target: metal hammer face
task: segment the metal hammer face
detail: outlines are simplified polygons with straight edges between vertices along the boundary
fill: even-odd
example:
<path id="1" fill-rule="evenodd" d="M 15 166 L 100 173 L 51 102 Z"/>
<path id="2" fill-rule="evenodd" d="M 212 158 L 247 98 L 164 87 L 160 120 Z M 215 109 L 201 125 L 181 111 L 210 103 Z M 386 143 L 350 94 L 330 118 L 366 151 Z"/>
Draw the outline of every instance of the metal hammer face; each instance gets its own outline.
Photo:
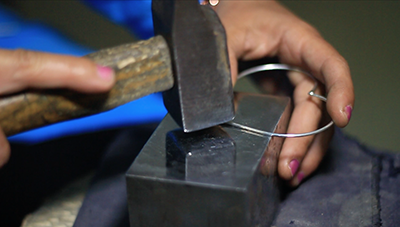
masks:
<path id="1" fill-rule="evenodd" d="M 201 6 L 197 0 L 153 0 L 152 7 L 154 28 L 157 35 L 162 35 L 167 42 L 170 50 L 174 77 L 174 88 L 163 93 L 164 103 L 167 109 L 175 121 L 182 127 L 185 132 L 190 132 L 199 130 L 230 121 L 234 118 L 233 94 L 225 31 L 218 17 L 212 9 L 208 6 Z"/>

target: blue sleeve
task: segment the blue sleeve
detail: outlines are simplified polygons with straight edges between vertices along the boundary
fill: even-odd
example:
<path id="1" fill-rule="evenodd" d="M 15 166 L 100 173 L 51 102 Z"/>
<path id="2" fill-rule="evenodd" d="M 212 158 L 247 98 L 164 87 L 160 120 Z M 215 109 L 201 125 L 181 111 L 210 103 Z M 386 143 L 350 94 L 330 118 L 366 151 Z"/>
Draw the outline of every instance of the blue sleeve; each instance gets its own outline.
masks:
<path id="1" fill-rule="evenodd" d="M 82 0 L 85 4 L 97 10 L 104 15 L 110 19 L 114 22 L 128 27 L 138 38 L 143 39 L 148 39 L 154 35 L 153 28 L 151 8 L 151 0 L 141 0 L 119 1 L 90 0 Z"/>
<path id="2" fill-rule="evenodd" d="M 14 142 L 31 143 L 36 143 L 65 136 L 102 130 L 118 127 L 123 127 L 151 122 L 158 122 L 165 116 L 166 111 L 163 105 L 162 98 L 159 94 L 153 94 L 134 101 L 107 112 L 79 119 L 59 123 L 26 132 L 10 137 L 9 140 Z M 10 11 L 0 5 L 0 49 L 12 49 L 21 48 L 31 50 L 79 56 L 85 55 L 93 51 L 70 40 L 63 36 L 54 29 L 42 24 L 29 22 L 20 18 Z M 113 1 L 103 1 L 107 3 Z M 146 1 L 149 6 L 150 1 Z M 148 37 L 151 34 L 147 33 Z"/>

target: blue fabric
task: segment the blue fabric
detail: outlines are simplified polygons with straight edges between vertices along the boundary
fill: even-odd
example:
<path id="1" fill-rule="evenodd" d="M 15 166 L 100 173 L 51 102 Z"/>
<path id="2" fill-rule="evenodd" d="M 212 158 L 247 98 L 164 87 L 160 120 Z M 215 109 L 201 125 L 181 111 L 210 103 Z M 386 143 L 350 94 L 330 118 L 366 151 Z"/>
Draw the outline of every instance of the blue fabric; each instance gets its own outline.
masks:
<path id="1" fill-rule="evenodd" d="M 154 35 L 151 8 L 151 0 L 118 1 L 91 0 L 83 0 L 86 4 L 96 9 L 116 23 L 124 25 L 131 29 L 139 38 L 144 39 L 148 39 Z"/>
<path id="2" fill-rule="evenodd" d="M 13 142 L 35 143 L 64 136 L 101 130 L 109 128 L 120 127 L 151 122 L 158 122 L 165 116 L 166 111 L 162 103 L 162 97 L 158 94 L 154 94 L 132 102 L 107 112 L 92 116 L 60 123 L 23 133 L 8 138 Z M 38 23 L 30 23 L 19 18 L 10 11 L 0 6 L 0 48 L 9 49 L 21 48 L 30 50 L 41 51 L 78 56 L 86 55 L 92 51 L 92 50 L 75 43 L 48 27 Z M 108 8 L 118 10 L 116 6 L 111 7 L 115 1 L 95 1 L 104 3 L 103 8 Z M 151 1 L 129 1 L 129 4 L 134 5 L 138 3 L 145 3 L 149 5 Z M 113 19 L 123 20 L 117 17 L 117 11 L 110 11 Z M 128 15 L 128 11 L 121 11 L 125 13 L 121 17 Z M 151 35 L 147 33 L 141 36 L 143 37 Z M 145 23 L 139 26 L 143 27 Z M 122 1 L 118 3 L 122 4 Z"/>
<path id="3" fill-rule="evenodd" d="M 18 18 L 17 16 L 0 5 L 0 48 L 5 49 L 12 49 L 21 48 L 25 49 L 71 55 L 80 56 L 90 53 L 91 50 L 73 42 L 67 39 L 50 28 L 38 23 L 31 23 Z"/>

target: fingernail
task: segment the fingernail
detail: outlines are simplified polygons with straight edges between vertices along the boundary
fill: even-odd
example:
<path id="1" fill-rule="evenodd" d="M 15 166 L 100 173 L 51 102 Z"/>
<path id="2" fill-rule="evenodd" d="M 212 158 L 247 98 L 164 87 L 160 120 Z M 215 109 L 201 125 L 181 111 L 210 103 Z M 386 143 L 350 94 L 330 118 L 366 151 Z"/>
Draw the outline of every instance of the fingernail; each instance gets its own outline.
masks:
<path id="1" fill-rule="evenodd" d="M 97 66 L 97 69 L 99 77 L 105 80 L 111 80 L 114 76 L 114 72 L 112 68 L 103 66 Z"/>
<path id="2" fill-rule="evenodd" d="M 209 0 L 209 4 L 212 6 L 217 6 L 219 4 L 219 0 Z"/>
<path id="3" fill-rule="evenodd" d="M 352 107 L 349 105 L 348 104 L 345 108 L 345 112 L 347 116 L 348 120 L 349 122 L 352 114 Z"/>
<path id="4" fill-rule="evenodd" d="M 298 179 L 298 184 L 300 184 L 304 178 L 304 173 L 300 172 L 297 177 Z"/>
<path id="5" fill-rule="evenodd" d="M 297 171 L 299 166 L 299 162 L 295 159 L 293 160 L 289 163 L 289 167 L 291 171 L 292 177 L 296 174 Z"/>

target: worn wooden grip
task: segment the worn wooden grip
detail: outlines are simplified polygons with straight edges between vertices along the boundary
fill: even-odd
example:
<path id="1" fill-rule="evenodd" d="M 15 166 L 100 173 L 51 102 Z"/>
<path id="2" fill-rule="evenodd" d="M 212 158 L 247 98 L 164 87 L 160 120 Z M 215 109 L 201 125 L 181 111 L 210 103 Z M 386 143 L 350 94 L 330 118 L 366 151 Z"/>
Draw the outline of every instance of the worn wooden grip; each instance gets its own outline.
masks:
<path id="1" fill-rule="evenodd" d="M 55 90 L 33 91 L 2 97 L 0 100 L 0 126 L 7 136 L 13 135 L 20 132 L 58 122 L 89 115 L 109 110 L 126 103 L 149 94 L 170 89 L 173 85 L 173 78 L 171 70 L 171 64 L 169 51 L 166 43 L 161 36 L 157 36 L 148 40 L 102 50 L 85 56 L 100 65 L 112 67 L 115 71 L 116 75 L 116 84 L 109 92 L 100 94 L 83 94 L 67 90 Z"/>

